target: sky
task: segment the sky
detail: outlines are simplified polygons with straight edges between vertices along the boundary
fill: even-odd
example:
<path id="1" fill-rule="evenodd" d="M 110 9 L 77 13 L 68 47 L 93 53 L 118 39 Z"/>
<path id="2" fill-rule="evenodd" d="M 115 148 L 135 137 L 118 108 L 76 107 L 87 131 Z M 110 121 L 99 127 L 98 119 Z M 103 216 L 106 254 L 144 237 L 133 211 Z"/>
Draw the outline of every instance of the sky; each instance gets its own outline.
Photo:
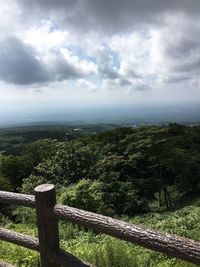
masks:
<path id="1" fill-rule="evenodd" d="M 140 108 L 142 112 L 146 107 L 165 106 L 171 107 L 188 106 L 200 106 L 200 0 L 103 0 L 99 1 L 89 0 L 0 0 L 0 121 L 13 120 L 40 120 L 61 118 L 67 120 L 73 113 L 79 116 L 85 112 L 108 110 L 112 108 L 119 111 L 123 107 Z"/>

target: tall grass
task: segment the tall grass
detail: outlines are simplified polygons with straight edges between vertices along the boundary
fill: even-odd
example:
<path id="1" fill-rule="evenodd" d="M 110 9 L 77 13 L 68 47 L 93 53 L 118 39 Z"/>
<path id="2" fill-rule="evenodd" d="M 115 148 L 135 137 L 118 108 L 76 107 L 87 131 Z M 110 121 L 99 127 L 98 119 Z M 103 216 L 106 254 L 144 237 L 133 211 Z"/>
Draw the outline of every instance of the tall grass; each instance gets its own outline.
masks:
<path id="1" fill-rule="evenodd" d="M 191 264 L 172 258 L 167 257 L 159 253 L 154 252 L 108 236 L 95 234 L 68 223 L 60 223 L 60 229 L 61 245 L 65 250 L 70 252 L 87 261 L 92 263 L 98 267 L 162 267 L 191 267 L 196 265 Z M 154 213 L 141 216 L 137 216 L 131 219 L 132 223 L 142 224 L 148 227 L 165 231 L 172 233 L 189 237 L 200 241 L 200 207 L 196 206 L 189 206 L 174 212 Z M 38 266 L 38 253 L 4 242 L 0 242 L 0 258 L 17 266 L 24 267 L 34 267 Z M 34 225 L 28 224 L 13 224 L 6 223 L 4 227 L 35 236 L 37 232 Z"/>

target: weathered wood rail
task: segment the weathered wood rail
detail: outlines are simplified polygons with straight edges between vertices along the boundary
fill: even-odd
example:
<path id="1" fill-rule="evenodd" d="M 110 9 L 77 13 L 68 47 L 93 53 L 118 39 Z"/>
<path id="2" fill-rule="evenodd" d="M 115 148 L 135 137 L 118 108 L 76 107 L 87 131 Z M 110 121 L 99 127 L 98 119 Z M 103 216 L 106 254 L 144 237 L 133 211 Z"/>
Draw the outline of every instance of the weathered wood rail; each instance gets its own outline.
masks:
<path id="1" fill-rule="evenodd" d="M 84 262 L 73 255 L 60 249 L 59 242 L 59 237 L 58 220 L 66 220 L 70 222 L 75 223 L 86 228 L 92 229 L 100 233 L 104 233 L 109 235 L 144 247 L 156 251 L 161 252 L 166 255 L 187 261 L 195 264 L 200 265 L 200 242 L 183 237 L 178 236 L 155 230 L 151 230 L 143 227 L 128 223 L 105 216 L 67 206 L 60 205 L 56 204 L 56 195 L 54 185 L 46 184 L 35 187 L 35 196 L 8 192 L 0 191 L 0 202 L 13 204 L 32 208 L 36 208 L 38 233 L 38 238 L 31 237 L 8 230 L 0 228 L 0 239 L 9 242 L 40 252 L 40 261 L 42 267 L 59 267 L 63 266 L 74 267 L 91 267 L 92 265 Z M 1 267 L 12 266 L 8 264 L 0 262 Z"/>

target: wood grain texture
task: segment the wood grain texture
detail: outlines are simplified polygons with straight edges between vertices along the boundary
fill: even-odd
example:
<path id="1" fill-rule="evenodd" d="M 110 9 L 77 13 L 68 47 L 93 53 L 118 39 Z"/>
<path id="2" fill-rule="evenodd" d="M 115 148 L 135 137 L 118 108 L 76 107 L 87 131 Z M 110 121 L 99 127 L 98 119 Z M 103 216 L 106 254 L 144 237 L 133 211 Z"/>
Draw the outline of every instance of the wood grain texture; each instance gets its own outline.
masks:
<path id="1" fill-rule="evenodd" d="M 58 219 L 63 219 L 87 228 L 92 229 L 98 232 L 107 234 L 114 237 L 151 249 L 151 250 L 161 252 L 169 256 L 177 258 L 200 265 L 200 242 L 183 237 L 178 236 L 155 230 L 148 229 L 143 227 L 128 223 L 105 216 L 66 206 L 60 205 L 56 205 L 56 200 L 55 189 L 53 185 L 41 185 L 35 189 L 35 197 L 30 195 L 12 193 L 8 192 L 0 191 L 0 202 L 9 203 L 29 207 L 36 207 L 38 225 L 39 241 L 35 238 L 24 235 L 0 228 L 0 239 L 9 242 L 26 247 L 33 250 L 40 251 L 41 259 L 45 259 L 41 266 L 45 267 L 77 266 L 93 266 L 81 261 L 71 254 L 60 250 L 59 246 Z M 68 259 L 69 263 L 65 263 Z M 75 265 L 68 265 L 73 264 L 73 260 Z"/>
<path id="2" fill-rule="evenodd" d="M 8 230 L 1 228 L 0 229 L 0 240 L 6 241 L 11 243 L 25 247 L 32 250 L 39 251 L 39 243 L 38 239 L 33 237 L 27 236 L 23 234 L 18 233 Z"/>
<path id="3" fill-rule="evenodd" d="M 37 222 L 38 232 L 40 248 L 40 258 L 42 267 L 61 267 L 61 265 L 57 262 L 52 259 L 51 251 L 59 251 L 59 239 L 58 222 L 57 218 L 49 216 L 48 210 L 52 211 L 56 202 L 56 196 L 55 189 L 54 185 L 48 184 L 44 184 L 46 185 L 41 185 L 35 188 L 35 196 L 36 206 Z"/>
<path id="4" fill-rule="evenodd" d="M 5 203 L 17 205 L 22 206 L 34 208 L 35 206 L 35 197 L 32 195 L 23 194 L 8 192 L 4 191 L 0 191 L 0 202 Z"/>
<path id="5" fill-rule="evenodd" d="M 184 260 L 193 263 L 200 265 L 200 242 L 192 240 L 187 238 L 174 235 L 154 230 L 147 229 L 143 227 L 121 221 L 108 217 L 66 206 L 60 205 L 56 205 L 53 212 L 55 216 L 60 219 L 66 220 L 79 225 L 87 228 L 92 229 L 98 232 L 107 234 L 114 237 L 148 248 L 154 251 L 162 252 L 164 254 Z"/>

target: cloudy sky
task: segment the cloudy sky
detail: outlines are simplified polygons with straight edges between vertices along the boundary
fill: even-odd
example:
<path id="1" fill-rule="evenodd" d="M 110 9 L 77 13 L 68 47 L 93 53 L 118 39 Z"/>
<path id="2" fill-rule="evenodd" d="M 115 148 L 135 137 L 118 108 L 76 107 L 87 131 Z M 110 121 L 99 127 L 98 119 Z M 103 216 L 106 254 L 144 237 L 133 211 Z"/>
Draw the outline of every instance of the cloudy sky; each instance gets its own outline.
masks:
<path id="1" fill-rule="evenodd" d="M 162 105 L 200 105 L 200 0 L 72 0 L 0 0 L 0 120 L 8 114 L 14 118 L 16 114 L 23 114 L 24 119 L 31 118 L 31 114 L 39 110 L 51 113 L 66 110 L 73 110 L 84 108 L 99 108 L 99 110 L 105 106 L 134 106 L 138 107 Z"/>

